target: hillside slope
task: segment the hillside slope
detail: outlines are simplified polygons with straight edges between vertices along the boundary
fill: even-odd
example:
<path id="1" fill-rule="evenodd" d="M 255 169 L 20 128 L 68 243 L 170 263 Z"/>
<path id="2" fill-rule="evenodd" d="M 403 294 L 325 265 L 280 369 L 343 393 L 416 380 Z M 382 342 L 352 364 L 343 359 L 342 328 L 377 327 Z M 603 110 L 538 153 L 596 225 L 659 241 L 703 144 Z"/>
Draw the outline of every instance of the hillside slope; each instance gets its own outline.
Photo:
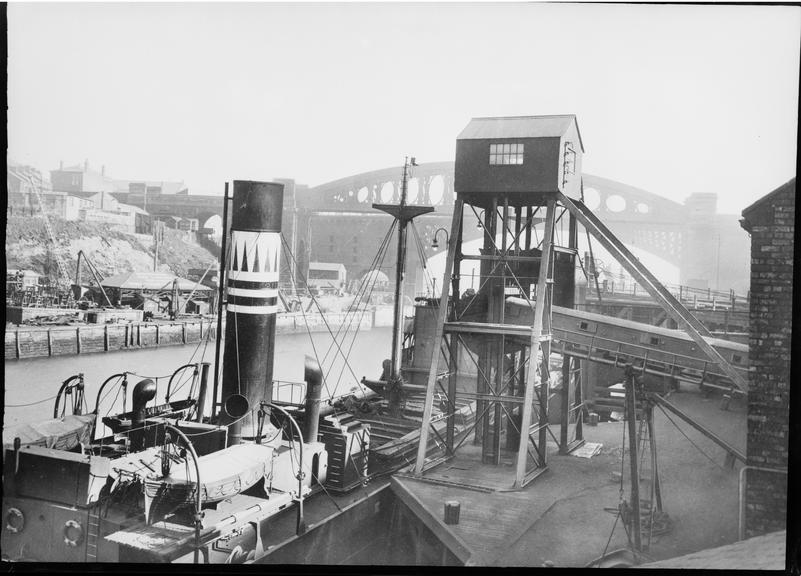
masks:
<path id="1" fill-rule="evenodd" d="M 78 253 L 81 249 L 104 276 L 131 271 L 153 271 L 153 238 L 149 235 L 126 233 L 111 225 L 91 222 L 67 221 L 51 216 L 51 223 L 57 244 L 56 250 L 64 259 L 68 274 L 74 279 Z M 7 219 L 6 242 L 6 254 L 7 268 L 30 269 L 43 274 L 58 274 L 56 262 L 47 252 L 51 247 L 42 218 L 13 216 Z M 185 277 L 189 268 L 206 268 L 218 260 L 210 252 L 196 244 L 185 241 L 187 233 L 166 228 L 164 241 L 159 251 L 158 270 Z M 89 273 L 83 269 L 84 278 Z"/>

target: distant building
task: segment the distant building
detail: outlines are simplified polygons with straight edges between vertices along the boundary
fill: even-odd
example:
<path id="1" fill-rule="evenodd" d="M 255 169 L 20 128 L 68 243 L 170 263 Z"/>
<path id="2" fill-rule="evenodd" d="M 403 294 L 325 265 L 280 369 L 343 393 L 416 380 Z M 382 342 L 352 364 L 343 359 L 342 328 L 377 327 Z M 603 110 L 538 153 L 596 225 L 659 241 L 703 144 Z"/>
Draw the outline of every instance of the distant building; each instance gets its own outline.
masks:
<path id="1" fill-rule="evenodd" d="M 26 165 L 7 163 L 7 180 L 8 210 L 9 214 L 28 214 L 32 211 L 40 209 L 32 185 L 40 187 L 40 193 L 48 193 L 51 189 L 51 184 L 37 169 Z"/>
<path id="2" fill-rule="evenodd" d="M 103 166 L 100 173 L 90 168 L 88 161 L 83 164 L 65 167 L 62 162 L 58 170 L 51 170 L 50 175 L 53 191 L 91 200 L 94 204 L 93 209 L 117 213 L 119 203 L 135 206 L 152 214 L 154 210 L 148 210 L 148 199 L 157 198 L 164 194 L 188 194 L 188 189 L 183 182 L 114 179 L 107 175 Z"/>
<path id="3" fill-rule="evenodd" d="M 54 191 L 73 193 L 92 192 L 96 193 L 103 192 L 110 193 L 116 191 L 116 185 L 113 179 L 105 175 L 105 167 L 102 167 L 100 173 L 89 168 L 88 161 L 81 165 L 77 165 L 66 167 L 61 163 L 59 169 L 50 171 L 50 178 L 52 185 Z"/>
<path id="4" fill-rule="evenodd" d="M 344 289 L 347 281 L 347 275 L 345 266 L 340 263 L 314 262 L 309 263 L 306 285 L 319 291 L 326 292 L 337 292 Z"/>
<path id="5" fill-rule="evenodd" d="M 789 404 L 791 381 L 791 365 L 795 192 L 795 178 L 743 210 L 741 224 L 751 237 L 751 262 L 748 417 L 744 537 L 785 529 L 787 514 L 789 427 Z"/>
<path id="6" fill-rule="evenodd" d="M 193 232 L 197 232 L 199 228 L 199 223 L 198 219 L 194 218 L 181 218 L 177 223 L 177 227 L 179 230 Z"/>

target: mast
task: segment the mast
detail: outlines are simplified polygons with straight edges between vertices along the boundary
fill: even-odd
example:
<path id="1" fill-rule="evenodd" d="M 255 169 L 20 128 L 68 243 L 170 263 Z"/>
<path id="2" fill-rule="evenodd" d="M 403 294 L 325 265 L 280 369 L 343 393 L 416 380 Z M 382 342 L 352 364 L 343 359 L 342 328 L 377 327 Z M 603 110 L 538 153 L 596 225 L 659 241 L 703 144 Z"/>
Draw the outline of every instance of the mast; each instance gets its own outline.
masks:
<path id="1" fill-rule="evenodd" d="M 407 231 L 408 220 L 398 217 L 398 238 L 395 281 L 394 300 L 393 330 L 391 364 L 391 380 L 398 380 L 400 376 L 401 354 L 403 322 L 403 283 L 405 279 Z M 403 169 L 400 200 L 399 206 L 401 214 L 406 204 L 407 195 L 409 162 L 406 156 Z M 412 157 L 411 164 L 416 165 L 415 159 Z"/>
<path id="2" fill-rule="evenodd" d="M 373 208 L 383 211 L 393 216 L 398 221 L 398 234 L 397 257 L 395 279 L 393 329 L 391 360 L 391 367 L 388 381 L 394 383 L 401 382 L 401 356 L 403 321 L 403 283 L 405 278 L 406 258 L 407 226 L 415 217 L 434 211 L 432 206 L 410 206 L 406 205 L 409 171 L 410 166 L 417 166 L 415 158 L 405 157 L 402 176 L 400 200 L 399 205 L 379 204 L 373 204 Z"/>

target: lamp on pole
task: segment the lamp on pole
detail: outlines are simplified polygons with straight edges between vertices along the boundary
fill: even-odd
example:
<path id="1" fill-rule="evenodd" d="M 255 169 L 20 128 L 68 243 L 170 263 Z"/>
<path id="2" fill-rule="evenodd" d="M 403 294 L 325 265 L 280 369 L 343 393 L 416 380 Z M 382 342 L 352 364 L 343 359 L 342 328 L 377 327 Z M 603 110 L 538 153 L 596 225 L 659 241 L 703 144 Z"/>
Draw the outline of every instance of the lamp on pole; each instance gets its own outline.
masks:
<path id="1" fill-rule="evenodd" d="M 439 249 L 438 236 L 439 232 L 444 232 L 445 236 L 445 244 L 448 245 L 449 241 L 449 237 L 448 232 L 445 228 L 439 227 L 435 232 L 433 241 L 430 247 L 434 249 Z"/>

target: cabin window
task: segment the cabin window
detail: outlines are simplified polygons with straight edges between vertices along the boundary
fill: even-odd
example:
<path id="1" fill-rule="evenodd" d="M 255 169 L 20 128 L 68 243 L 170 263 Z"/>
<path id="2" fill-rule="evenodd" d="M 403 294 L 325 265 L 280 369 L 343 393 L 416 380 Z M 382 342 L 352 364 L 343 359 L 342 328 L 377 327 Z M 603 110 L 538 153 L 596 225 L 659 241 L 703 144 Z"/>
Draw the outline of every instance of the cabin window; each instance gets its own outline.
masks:
<path id="1" fill-rule="evenodd" d="M 524 143 L 506 143 L 504 144 L 490 144 L 489 165 L 523 165 Z"/>

